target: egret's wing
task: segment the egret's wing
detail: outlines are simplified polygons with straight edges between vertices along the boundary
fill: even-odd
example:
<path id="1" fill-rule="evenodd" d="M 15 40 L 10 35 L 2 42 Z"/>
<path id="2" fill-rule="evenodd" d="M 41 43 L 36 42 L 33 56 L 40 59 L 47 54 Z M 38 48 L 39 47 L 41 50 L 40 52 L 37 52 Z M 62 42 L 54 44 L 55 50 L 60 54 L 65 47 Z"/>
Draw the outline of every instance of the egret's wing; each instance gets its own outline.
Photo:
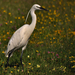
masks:
<path id="1" fill-rule="evenodd" d="M 22 40 L 23 38 L 24 33 L 25 33 L 28 26 L 29 25 L 25 25 L 23 26 L 16 31 L 11 38 L 9 42 L 7 47 L 8 51 L 8 52 L 14 48 L 18 47 L 18 46 Z"/>

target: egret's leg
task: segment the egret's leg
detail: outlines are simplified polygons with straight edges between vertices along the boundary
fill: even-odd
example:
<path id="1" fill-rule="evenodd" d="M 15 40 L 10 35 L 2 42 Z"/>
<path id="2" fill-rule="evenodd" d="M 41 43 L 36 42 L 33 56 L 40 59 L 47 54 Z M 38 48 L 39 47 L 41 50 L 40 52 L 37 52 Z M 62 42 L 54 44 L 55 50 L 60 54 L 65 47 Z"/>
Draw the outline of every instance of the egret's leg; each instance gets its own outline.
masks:
<path id="1" fill-rule="evenodd" d="M 20 61 L 23 69 L 22 59 L 23 53 L 23 49 L 21 54 Z"/>
<path id="2" fill-rule="evenodd" d="M 21 55 L 20 60 L 23 70 L 24 68 L 23 67 L 22 60 L 23 52 L 25 49 L 27 45 L 28 41 L 27 41 L 26 45 L 22 48 L 22 52 Z"/>

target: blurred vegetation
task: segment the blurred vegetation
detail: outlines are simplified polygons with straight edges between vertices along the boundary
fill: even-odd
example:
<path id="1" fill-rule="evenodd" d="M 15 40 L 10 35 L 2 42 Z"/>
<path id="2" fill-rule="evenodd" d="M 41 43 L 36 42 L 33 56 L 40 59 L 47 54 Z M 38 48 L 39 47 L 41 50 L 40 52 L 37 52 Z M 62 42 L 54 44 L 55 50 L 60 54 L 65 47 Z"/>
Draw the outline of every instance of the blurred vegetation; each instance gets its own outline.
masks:
<path id="1" fill-rule="evenodd" d="M 75 73 L 75 1 L 73 0 L 70 1 L 70 0 L 34 0 L 0 0 L 0 50 L 0 75 L 35 75 L 74 75 Z M 49 12 L 41 11 L 36 11 L 37 18 L 37 22 L 36 27 L 30 39 L 26 49 L 24 52 L 23 56 L 24 72 L 22 72 L 22 67 L 20 64 L 20 60 L 21 49 L 18 50 L 14 52 L 14 54 L 10 59 L 10 67 L 8 67 L 6 71 L 5 66 L 7 59 L 5 56 L 4 51 L 6 50 L 8 42 L 14 32 L 20 27 L 25 24 L 25 19 L 28 12 L 32 6 L 32 5 L 36 3 L 49 10 Z M 29 16 L 27 23 L 30 24 L 31 22 L 31 17 Z"/>

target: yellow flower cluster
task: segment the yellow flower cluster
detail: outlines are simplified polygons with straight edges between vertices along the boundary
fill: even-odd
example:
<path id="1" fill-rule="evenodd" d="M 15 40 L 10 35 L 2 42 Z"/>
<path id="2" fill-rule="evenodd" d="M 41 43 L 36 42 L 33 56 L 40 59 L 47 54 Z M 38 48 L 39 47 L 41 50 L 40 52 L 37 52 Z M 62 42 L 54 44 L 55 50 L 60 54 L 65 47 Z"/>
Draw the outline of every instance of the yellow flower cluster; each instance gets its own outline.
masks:
<path id="1" fill-rule="evenodd" d="M 71 68 L 75 68 L 75 65 L 71 67 Z"/>
<path id="2" fill-rule="evenodd" d="M 75 57 L 75 56 L 70 56 L 72 57 L 69 57 L 71 63 L 75 63 L 75 59 L 74 61 Z M 75 65 L 74 65 L 70 68 L 75 68 Z"/>
<path id="3" fill-rule="evenodd" d="M 75 58 L 74 56 L 70 56 L 72 57 L 69 57 L 69 59 Z"/>

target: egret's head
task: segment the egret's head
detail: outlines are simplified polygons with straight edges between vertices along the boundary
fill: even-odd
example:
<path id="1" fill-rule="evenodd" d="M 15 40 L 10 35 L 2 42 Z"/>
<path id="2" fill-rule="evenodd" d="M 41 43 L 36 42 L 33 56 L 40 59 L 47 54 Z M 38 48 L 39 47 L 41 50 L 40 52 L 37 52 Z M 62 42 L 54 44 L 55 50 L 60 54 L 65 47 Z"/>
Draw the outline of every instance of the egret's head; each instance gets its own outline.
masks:
<path id="1" fill-rule="evenodd" d="M 29 11 L 26 18 L 25 23 L 26 23 L 28 16 L 31 11 L 39 10 L 43 10 L 48 11 L 48 10 L 44 8 L 37 4 L 34 4 L 30 10 Z"/>
<path id="2" fill-rule="evenodd" d="M 44 10 L 48 11 L 48 10 L 44 8 L 37 4 L 35 4 L 31 7 L 35 10 Z"/>

